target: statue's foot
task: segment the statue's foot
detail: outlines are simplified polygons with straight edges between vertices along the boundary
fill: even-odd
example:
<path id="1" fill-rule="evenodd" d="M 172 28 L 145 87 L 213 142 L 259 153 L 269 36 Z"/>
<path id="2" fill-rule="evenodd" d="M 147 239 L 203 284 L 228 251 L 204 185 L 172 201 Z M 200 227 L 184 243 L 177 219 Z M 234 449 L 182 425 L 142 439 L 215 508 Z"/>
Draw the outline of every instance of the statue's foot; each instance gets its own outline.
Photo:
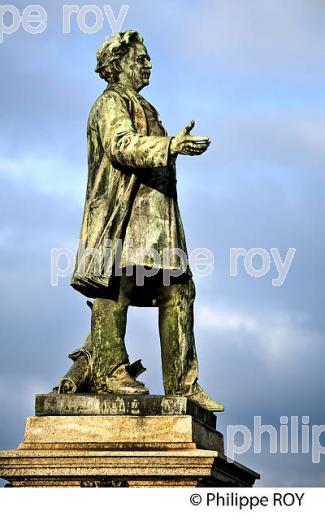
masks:
<path id="1" fill-rule="evenodd" d="M 138 381 L 128 373 L 126 369 L 126 365 L 121 365 L 107 378 L 105 383 L 102 387 L 98 389 L 98 393 L 123 394 L 141 395 L 145 395 L 149 394 L 149 390 L 142 382 Z"/>
<path id="2" fill-rule="evenodd" d="M 194 402 L 204 408 L 210 411 L 215 412 L 220 412 L 224 411 L 224 405 L 221 404 L 211 399 L 207 394 L 201 387 L 199 384 L 197 384 L 195 393 L 187 397 Z"/>

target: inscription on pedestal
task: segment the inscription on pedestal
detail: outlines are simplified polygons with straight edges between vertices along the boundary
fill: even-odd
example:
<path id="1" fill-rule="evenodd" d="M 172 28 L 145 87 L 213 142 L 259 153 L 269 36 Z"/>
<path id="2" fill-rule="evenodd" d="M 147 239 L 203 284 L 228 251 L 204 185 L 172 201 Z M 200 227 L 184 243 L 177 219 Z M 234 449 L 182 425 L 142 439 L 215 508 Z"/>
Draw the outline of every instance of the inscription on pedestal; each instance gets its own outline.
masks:
<path id="1" fill-rule="evenodd" d="M 213 413 L 206 410 L 197 405 L 189 399 L 185 397 L 175 396 L 168 397 L 164 396 L 141 396 L 119 395 L 69 394 L 49 394 L 47 395 L 37 395 L 35 409 L 36 416 L 57 416 L 62 415 L 66 416 L 73 415 L 120 415 L 143 416 L 170 416 L 189 415 L 209 426 L 215 429 L 216 425 L 216 417 Z"/>

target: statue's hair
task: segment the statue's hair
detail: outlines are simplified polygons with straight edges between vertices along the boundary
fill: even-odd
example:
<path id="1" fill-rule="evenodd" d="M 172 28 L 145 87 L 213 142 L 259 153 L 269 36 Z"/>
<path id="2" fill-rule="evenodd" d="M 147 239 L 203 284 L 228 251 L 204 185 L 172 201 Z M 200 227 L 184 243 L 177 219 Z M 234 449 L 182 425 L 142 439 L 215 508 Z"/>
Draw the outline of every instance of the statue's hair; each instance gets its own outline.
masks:
<path id="1" fill-rule="evenodd" d="M 141 34 L 135 31 L 130 30 L 125 32 L 120 32 L 106 40 L 101 46 L 97 52 L 97 62 L 96 71 L 100 77 L 109 83 L 112 83 L 118 80 L 119 72 L 115 65 L 128 51 L 131 46 L 136 43 L 143 43 L 143 38 Z"/>

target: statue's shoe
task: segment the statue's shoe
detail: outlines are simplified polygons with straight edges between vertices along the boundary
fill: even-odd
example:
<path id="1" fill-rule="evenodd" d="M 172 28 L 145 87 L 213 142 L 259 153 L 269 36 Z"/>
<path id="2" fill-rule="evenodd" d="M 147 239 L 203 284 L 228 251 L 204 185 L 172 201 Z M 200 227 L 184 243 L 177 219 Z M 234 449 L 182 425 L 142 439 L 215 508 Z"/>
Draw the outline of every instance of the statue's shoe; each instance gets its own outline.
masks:
<path id="1" fill-rule="evenodd" d="M 194 402 L 204 408 L 210 411 L 215 412 L 220 412 L 224 411 L 224 405 L 221 404 L 217 402 L 210 398 L 207 394 L 201 387 L 199 384 L 197 384 L 195 393 L 187 397 Z"/>
<path id="2" fill-rule="evenodd" d="M 149 394 L 149 390 L 143 383 L 138 381 L 127 372 L 126 367 L 128 365 L 121 365 L 107 378 L 105 384 L 98 389 L 98 393 L 123 394 L 141 395 L 145 395 Z"/>

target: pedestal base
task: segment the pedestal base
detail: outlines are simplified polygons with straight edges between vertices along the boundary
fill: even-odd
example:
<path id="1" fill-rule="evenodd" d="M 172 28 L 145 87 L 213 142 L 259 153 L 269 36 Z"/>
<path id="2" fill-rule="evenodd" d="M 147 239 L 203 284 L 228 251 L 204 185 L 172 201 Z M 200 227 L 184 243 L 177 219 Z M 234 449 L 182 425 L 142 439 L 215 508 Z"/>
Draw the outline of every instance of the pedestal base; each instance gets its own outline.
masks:
<path id="1" fill-rule="evenodd" d="M 36 396 L 36 417 L 28 417 L 24 441 L 17 450 L 0 452 L 0 476 L 5 479 L 14 487 L 143 487 L 252 486 L 259 475 L 253 471 L 235 462 L 228 462 L 224 454 L 223 437 L 213 426 L 216 417 L 185 398 L 148 397 L 75 395 L 57 396 Z M 83 408 L 85 415 L 77 415 Z M 148 410 L 154 410 L 155 415 L 150 414 Z"/>

